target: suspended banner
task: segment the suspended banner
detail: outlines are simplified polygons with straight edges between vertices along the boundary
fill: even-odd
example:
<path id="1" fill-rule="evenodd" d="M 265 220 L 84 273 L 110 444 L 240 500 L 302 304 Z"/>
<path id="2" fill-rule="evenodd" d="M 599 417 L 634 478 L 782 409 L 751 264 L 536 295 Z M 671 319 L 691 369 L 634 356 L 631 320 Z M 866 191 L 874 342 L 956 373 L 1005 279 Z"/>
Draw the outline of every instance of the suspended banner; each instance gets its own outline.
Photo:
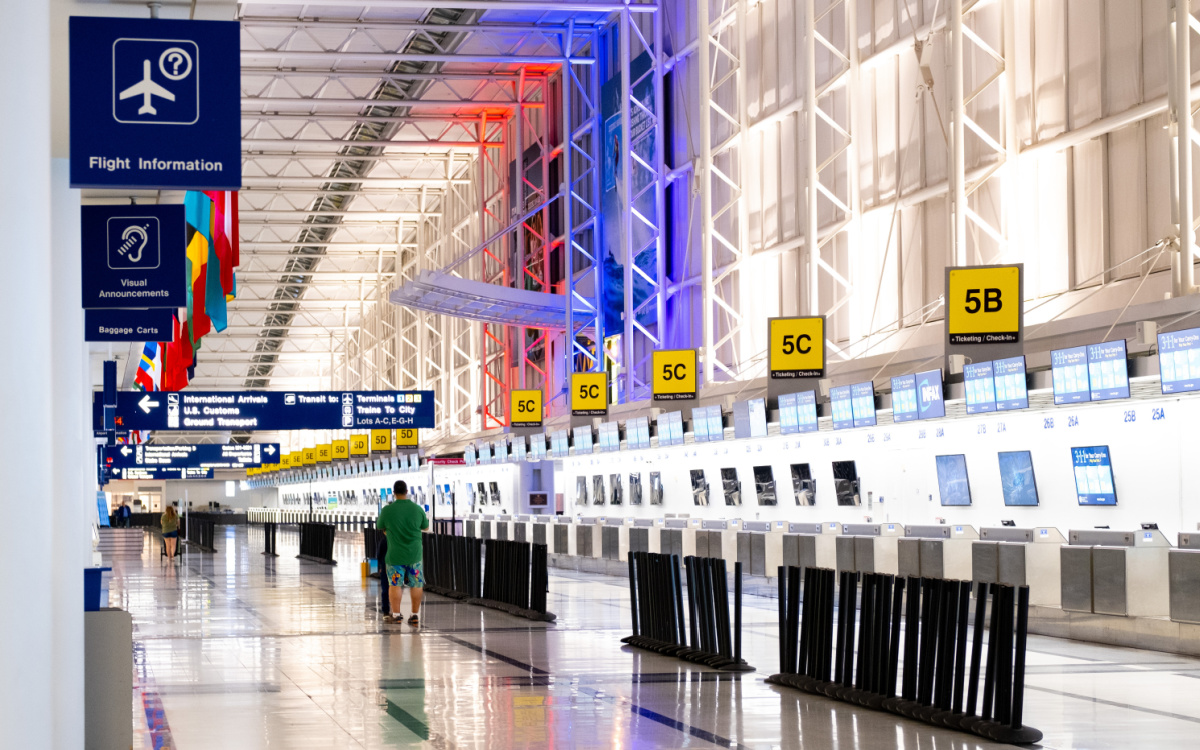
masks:
<path id="1" fill-rule="evenodd" d="M 174 312 L 170 309 L 110 309 L 106 310 L 85 310 L 85 342 L 154 342 L 169 341 L 173 338 Z"/>
<path id="2" fill-rule="evenodd" d="M 82 307 L 86 309 L 109 308 L 178 308 L 187 306 L 186 233 L 183 205 L 81 206 L 81 251 Z M 170 340 L 171 331 L 168 326 L 166 338 L 142 338 L 135 341 Z"/>
<path id="3" fill-rule="evenodd" d="M 252 443 L 248 444 L 153 445 L 119 446 L 106 448 L 105 463 L 111 467 L 134 467 L 238 469 L 248 467 L 257 467 L 275 461 L 279 454 L 279 445 L 274 443 Z"/>
<path id="4" fill-rule="evenodd" d="M 122 429 L 138 430 L 205 431 L 220 430 L 255 431 L 423 428 L 435 428 L 433 391 L 392 391 L 302 392 L 264 391 L 212 392 L 192 391 L 151 393 L 123 391 L 117 394 L 116 418 Z M 98 395 L 93 402 L 93 421 L 97 430 L 102 428 L 102 408 Z"/>
<path id="5" fill-rule="evenodd" d="M 142 480 L 191 479 L 213 479 L 213 469 L 176 467 L 126 467 L 109 469 L 109 479 Z"/>

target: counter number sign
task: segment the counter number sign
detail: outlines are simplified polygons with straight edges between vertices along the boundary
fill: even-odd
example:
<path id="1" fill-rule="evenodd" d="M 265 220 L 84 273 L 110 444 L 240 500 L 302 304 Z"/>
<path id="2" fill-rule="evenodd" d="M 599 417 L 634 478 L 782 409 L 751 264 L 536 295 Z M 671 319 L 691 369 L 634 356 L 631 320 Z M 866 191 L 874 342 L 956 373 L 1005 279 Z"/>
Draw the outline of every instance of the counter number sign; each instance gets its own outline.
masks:
<path id="1" fill-rule="evenodd" d="M 825 360 L 825 318 L 821 316 L 810 317 L 769 318 L 769 371 L 771 379 L 824 378 Z"/>
<path id="2" fill-rule="evenodd" d="M 698 393 L 698 358 L 696 349 L 688 350 L 659 350 L 653 352 L 652 361 L 653 378 L 652 383 L 654 401 L 696 400 Z"/>
<path id="3" fill-rule="evenodd" d="M 606 373 L 590 373 L 574 373 L 571 380 L 572 412 L 573 416 L 603 416 L 607 414 L 608 402 L 607 379 Z"/>
<path id="4" fill-rule="evenodd" d="M 316 446 L 304 448 L 302 451 L 302 465 L 308 466 L 316 464 Z"/>
<path id="5" fill-rule="evenodd" d="M 402 428 L 395 430 L 395 443 L 397 447 L 417 447 L 419 443 L 419 434 L 417 428 Z"/>
<path id="6" fill-rule="evenodd" d="M 332 444 L 321 444 L 316 446 L 316 459 L 317 463 L 328 463 L 332 461 L 333 455 Z"/>
<path id="7" fill-rule="evenodd" d="M 332 443 L 332 459 L 335 461 L 339 461 L 348 460 L 349 456 L 349 440 L 334 440 Z"/>
<path id="8" fill-rule="evenodd" d="M 392 448 L 392 431 L 387 429 L 373 429 L 370 434 L 370 448 L 372 453 L 390 453 Z"/>
<path id="9" fill-rule="evenodd" d="M 510 404 L 509 421 L 511 427 L 541 427 L 543 423 L 543 394 L 541 390 L 525 390 L 515 389 L 510 392 Z"/>
<path id="10" fill-rule="evenodd" d="M 1018 265 L 948 268 L 946 281 L 947 297 L 947 330 L 949 343 L 953 345 L 976 344 L 1015 343 L 1020 342 L 1022 327 L 1022 266 Z"/>
<path id="11" fill-rule="evenodd" d="M 369 454 L 370 450 L 370 436 L 363 434 L 359 435 L 352 435 L 349 440 L 349 451 L 351 456 L 365 456 Z"/>

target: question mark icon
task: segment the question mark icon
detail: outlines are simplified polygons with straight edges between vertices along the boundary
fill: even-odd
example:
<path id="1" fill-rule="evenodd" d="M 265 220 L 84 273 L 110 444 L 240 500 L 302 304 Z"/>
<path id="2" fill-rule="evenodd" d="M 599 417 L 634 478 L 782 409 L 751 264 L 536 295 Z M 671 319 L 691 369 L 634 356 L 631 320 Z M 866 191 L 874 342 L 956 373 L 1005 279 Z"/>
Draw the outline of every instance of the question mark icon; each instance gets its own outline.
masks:
<path id="1" fill-rule="evenodd" d="M 193 62 L 191 55 L 183 49 L 178 47 L 171 47 L 164 51 L 160 56 L 158 64 L 161 73 L 170 80 L 177 81 L 186 78 L 192 70 Z"/>

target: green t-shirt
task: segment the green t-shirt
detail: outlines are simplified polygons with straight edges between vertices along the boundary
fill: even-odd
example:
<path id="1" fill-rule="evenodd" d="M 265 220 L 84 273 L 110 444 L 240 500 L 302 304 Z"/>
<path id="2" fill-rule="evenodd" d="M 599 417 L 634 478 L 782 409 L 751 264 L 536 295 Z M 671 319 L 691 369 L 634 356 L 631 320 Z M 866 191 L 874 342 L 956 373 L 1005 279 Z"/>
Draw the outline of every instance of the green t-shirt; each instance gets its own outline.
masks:
<path id="1" fill-rule="evenodd" d="M 429 521 L 423 509 L 409 499 L 398 499 L 382 509 L 378 518 L 377 527 L 386 533 L 388 546 L 385 562 L 389 566 L 412 565 L 422 561 L 422 531 L 429 528 Z"/>

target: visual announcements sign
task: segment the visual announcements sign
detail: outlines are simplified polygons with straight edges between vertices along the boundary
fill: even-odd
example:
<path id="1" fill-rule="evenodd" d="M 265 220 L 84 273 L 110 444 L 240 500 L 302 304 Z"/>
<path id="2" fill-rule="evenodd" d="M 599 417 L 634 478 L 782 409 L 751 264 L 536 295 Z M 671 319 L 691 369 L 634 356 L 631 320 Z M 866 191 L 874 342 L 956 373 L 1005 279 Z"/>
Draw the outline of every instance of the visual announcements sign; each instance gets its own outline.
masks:
<path id="1" fill-rule="evenodd" d="M 433 391 L 356 391 L 334 392 L 267 391 L 215 392 L 192 391 L 149 393 L 122 391 L 117 394 L 116 416 L 124 430 L 235 430 L 246 431 L 263 430 L 431 428 L 435 426 Z M 102 424 L 102 407 L 98 395 L 93 402 L 93 421 L 96 426 Z"/>
<path id="2" fill-rule="evenodd" d="M 1014 344 L 1020 343 L 1023 330 L 1023 264 L 1014 265 L 946 268 L 946 319 L 948 342 L 951 346 L 962 345 Z"/>
<path id="3" fill-rule="evenodd" d="M 71 17 L 69 22 L 70 128 L 70 183 L 73 188 L 240 189 L 241 176 L 240 26 L 237 22 L 87 17 Z"/>
<path id="4" fill-rule="evenodd" d="M 81 211 L 81 230 L 82 308 L 87 309 L 110 308 L 178 308 L 187 306 L 186 244 L 186 227 L 183 205 L 82 206 Z M 141 338 L 136 340 L 171 340 L 169 336 L 164 339 Z"/>

